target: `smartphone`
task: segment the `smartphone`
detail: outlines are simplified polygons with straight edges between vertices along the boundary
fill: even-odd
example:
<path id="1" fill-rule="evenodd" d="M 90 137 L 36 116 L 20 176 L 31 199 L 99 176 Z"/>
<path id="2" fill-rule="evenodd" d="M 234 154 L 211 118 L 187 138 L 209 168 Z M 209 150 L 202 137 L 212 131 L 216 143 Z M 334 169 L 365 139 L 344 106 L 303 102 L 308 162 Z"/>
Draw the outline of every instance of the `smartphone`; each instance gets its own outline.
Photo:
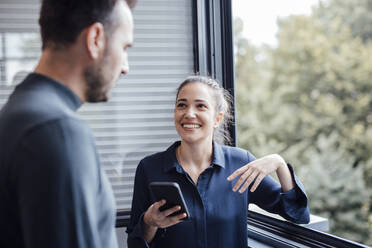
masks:
<path id="1" fill-rule="evenodd" d="M 160 211 L 163 211 L 177 205 L 181 207 L 182 208 L 178 211 L 170 215 L 170 216 L 174 216 L 182 213 L 186 213 L 188 215 L 183 219 L 188 219 L 190 215 L 180 188 L 177 182 L 153 182 L 149 184 L 150 191 L 152 195 L 154 201 L 159 201 L 163 199 L 167 200 L 166 201 L 166 204 L 159 208 Z"/>

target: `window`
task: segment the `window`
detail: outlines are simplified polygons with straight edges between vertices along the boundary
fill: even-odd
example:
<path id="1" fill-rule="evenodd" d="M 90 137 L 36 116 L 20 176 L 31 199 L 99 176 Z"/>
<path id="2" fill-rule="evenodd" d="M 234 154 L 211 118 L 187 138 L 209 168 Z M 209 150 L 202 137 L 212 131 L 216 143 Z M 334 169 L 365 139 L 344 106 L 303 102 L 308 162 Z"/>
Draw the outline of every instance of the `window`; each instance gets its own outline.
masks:
<path id="1" fill-rule="evenodd" d="M 239 146 L 249 149 L 259 157 L 269 153 L 279 153 L 294 165 L 297 173 L 304 184 L 310 199 L 309 205 L 312 213 L 328 218 L 332 234 L 366 244 L 372 245 L 372 189 L 371 184 L 372 158 L 370 154 L 371 140 L 371 114 L 372 98 L 370 92 L 372 88 L 371 79 L 371 24 L 370 13 L 372 9 L 370 1 L 352 0 L 293 1 L 289 0 L 275 1 L 233 1 L 236 17 L 235 21 L 236 89 L 238 142 Z"/>

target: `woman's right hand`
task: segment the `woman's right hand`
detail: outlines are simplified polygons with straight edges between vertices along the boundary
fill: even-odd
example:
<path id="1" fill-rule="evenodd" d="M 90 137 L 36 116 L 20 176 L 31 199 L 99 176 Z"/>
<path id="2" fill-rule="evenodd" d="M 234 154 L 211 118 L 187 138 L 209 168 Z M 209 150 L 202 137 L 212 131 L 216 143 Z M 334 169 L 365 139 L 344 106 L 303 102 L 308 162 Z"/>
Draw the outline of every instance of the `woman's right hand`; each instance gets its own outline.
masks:
<path id="1" fill-rule="evenodd" d="M 182 208 L 179 206 L 175 206 L 169 209 L 163 210 L 165 211 L 161 211 L 158 209 L 166 203 L 165 199 L 160 201 L 156 202 L 149 207 L 145 214 L 143 219 L 146 225 L 159 228 L 165 228 L 176 224 L 182 221 L 182 219 L 186 217 L 186 213 L 182 213 L 178 215 L 174 216 L 168 216 L 180 210 Z"/>
<path id="2" fill-rule="evenodd" d="M 182 213 L 175 216 L 169 216 L 172 214 L 180 210 L 182 208 L 179 206 L 175 206 L 171 208 L 161 211 L 158 209 L 166 203 L 165 199 L 160 201 L 156 202 L 150 206 L 144 215 L 143 220 L 144 223 L 143 230 L 144 237 L 148 244 L 150 243 L 154 237 L 158 228 L 166 228 L 173 225 L 183 221 L 181 220 L 186 217 L 186 213 Z"/>

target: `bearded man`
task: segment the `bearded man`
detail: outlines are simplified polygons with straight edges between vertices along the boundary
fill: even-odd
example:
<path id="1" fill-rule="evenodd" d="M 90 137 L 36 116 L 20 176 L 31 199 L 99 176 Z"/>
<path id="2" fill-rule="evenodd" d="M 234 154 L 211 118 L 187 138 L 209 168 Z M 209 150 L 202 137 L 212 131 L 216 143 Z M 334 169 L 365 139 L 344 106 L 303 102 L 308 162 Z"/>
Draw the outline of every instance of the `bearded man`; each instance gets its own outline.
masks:
<path id="1" fill-rule="evenodd" d="M 85 102 L 100 102 L 108 100 L 110 91 L 121 74 L 125 74 L 129 71 L 127 52 L 133 41 L 133 21 L 131 10 L 136 1 L 112 0 L 43 0 L 39 20 L 42 42 L 42 55 L 34 72 L 28 75 L 16 88 L 0 113 L 0 247 L 56 248 L 61 247 L 108 248 L 117 247 L 115 228 L 115 204 L 112 189 L 101 167 L 91 130 L 76 116 L 76 110 Z"/>

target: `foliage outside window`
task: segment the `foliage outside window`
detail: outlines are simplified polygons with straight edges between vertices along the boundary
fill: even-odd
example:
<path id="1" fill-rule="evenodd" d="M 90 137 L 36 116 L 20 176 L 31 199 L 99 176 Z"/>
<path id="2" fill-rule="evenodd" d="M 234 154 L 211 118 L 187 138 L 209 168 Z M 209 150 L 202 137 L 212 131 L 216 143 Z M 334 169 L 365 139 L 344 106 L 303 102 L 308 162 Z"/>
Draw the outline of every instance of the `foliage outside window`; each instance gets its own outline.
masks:
<path id="1" fill-rule="evenodd" d="M 372 0 L 324 0 L 314 7 L 310 16 L 299 15 L 283 18 L 278 21 L 277 46 L 254 46 L 242 36 L 242 20 L 235 20 L 236 78 L 238 145 L 250 150 L 258 157 L 273 152 L 282 154 L 286 159 L 294 164 L 297 173 L 305 185 L 310 199 L 310 209 L 312 213 L 329 219 L 330 233 L 372 246 L 372 83 Z"/>

